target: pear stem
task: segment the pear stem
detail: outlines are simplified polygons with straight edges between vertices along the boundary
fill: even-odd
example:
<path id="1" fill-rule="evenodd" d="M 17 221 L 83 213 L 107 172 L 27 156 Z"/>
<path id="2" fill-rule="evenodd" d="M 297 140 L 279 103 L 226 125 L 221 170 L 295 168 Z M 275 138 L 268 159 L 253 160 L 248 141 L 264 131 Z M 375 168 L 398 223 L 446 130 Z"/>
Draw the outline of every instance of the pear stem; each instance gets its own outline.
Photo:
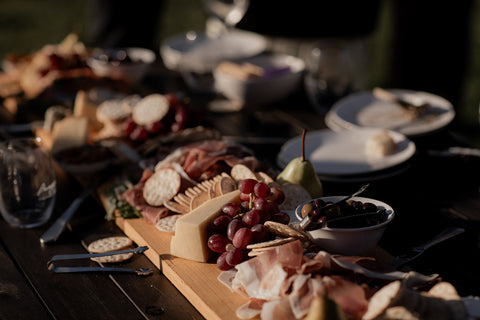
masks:
<path id="1" fill-rule="evenodd" d="M 306 130 L 304 129 L 302 133 L 302 139 L 301 156 L 302 162 L 306 161 L 305 160 L 305 140 Z"/>

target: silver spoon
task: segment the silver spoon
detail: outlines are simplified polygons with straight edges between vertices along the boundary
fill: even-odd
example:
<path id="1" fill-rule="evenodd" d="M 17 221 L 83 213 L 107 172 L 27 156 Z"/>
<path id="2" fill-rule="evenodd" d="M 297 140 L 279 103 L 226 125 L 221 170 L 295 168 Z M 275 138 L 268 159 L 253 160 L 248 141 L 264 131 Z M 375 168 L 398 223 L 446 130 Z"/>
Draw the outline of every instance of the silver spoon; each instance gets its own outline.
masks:
<path id="1" fill-rule="evenodd" d="M 344 197 L 341 199 L 331 204 L 327 204 L 327 205 L 320 209 L 324 209 L 334 205 L 337 205 L 346 201 L 353 197 L 354 197 L 362 193 L 368 188 L 369 184 L 370 183 L 368 183 L 364 185 L 358 190 L 352 194 Z M 312 210 L 303 218 L 299 225 L 299 229 L 305 230 L 311 226 L 313 222 L 315 217 L 313 213 L 314 210 Z"/>

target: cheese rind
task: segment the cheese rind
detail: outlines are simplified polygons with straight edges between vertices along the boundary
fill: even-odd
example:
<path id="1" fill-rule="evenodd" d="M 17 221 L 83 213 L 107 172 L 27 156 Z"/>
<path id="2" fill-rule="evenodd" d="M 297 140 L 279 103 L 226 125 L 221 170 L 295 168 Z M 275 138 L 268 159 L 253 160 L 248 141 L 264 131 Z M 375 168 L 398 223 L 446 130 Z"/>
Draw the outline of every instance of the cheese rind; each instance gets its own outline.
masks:
<path id="1" fill-rule="evenodd" d="M 212 253 L 207 246 L 208 234 L 207 230 L 208 226 L 215 218 L 221 214 L 221 210 L 224 204 L 231 202 L 240 203 L 239 195 L 240 191 L 236 190 L 212 199 L 183 216 L 177 220 L 175 235 L 171 238 L 170 249 L 171 254 L 178 257 L 199 262 L 207 262 Z"/>

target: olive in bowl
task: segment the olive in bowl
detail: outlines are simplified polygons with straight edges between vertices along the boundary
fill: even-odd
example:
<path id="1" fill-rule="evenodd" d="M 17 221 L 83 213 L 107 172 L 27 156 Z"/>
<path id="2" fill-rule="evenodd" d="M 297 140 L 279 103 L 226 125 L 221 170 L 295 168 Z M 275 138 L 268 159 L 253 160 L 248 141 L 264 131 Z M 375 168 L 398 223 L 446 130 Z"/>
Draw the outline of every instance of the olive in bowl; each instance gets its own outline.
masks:
<path id="1" fill-rule="evenodd" d="M 300 222 L 307 213 L 317 209 L 320 209 L 315 215 L 316 225 L 313 229 L 305 231 L 310 235 L 313 242 L 323 249 L 331 253 L 349 255 L 360 255 L 375 247 L 381 238 L 387 226 L 394 219 L 394 211 L 391 206 L 381 201 L 369 198 L 361 197 L 353 197 L 349 201 L 339 205 L 332 205 L 337 201 L 341 200 L 344 196 L 333 196 L 309 200 L 297 206 L 295 213 L 296 219 Z"/>

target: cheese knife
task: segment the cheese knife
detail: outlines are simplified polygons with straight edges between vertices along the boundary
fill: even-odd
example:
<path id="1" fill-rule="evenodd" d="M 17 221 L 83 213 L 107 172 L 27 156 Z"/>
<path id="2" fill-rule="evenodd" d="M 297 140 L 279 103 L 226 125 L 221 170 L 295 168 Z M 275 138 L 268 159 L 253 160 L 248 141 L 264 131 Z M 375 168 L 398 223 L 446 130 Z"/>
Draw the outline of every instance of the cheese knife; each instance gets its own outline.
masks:
<path id="1" fill-rule="evenodd" d="M 447 228 L 430 240 L 420 245 L 413 248 L 409 251 L 396 257 L 390 262 L 387 264 L 392 268 L 396 269 L 410 262 L 418 257 L 426 250 L 432 246 L 444 241 L 464 232 L 464 229 L 459 227 L 451 227 Z"/>

